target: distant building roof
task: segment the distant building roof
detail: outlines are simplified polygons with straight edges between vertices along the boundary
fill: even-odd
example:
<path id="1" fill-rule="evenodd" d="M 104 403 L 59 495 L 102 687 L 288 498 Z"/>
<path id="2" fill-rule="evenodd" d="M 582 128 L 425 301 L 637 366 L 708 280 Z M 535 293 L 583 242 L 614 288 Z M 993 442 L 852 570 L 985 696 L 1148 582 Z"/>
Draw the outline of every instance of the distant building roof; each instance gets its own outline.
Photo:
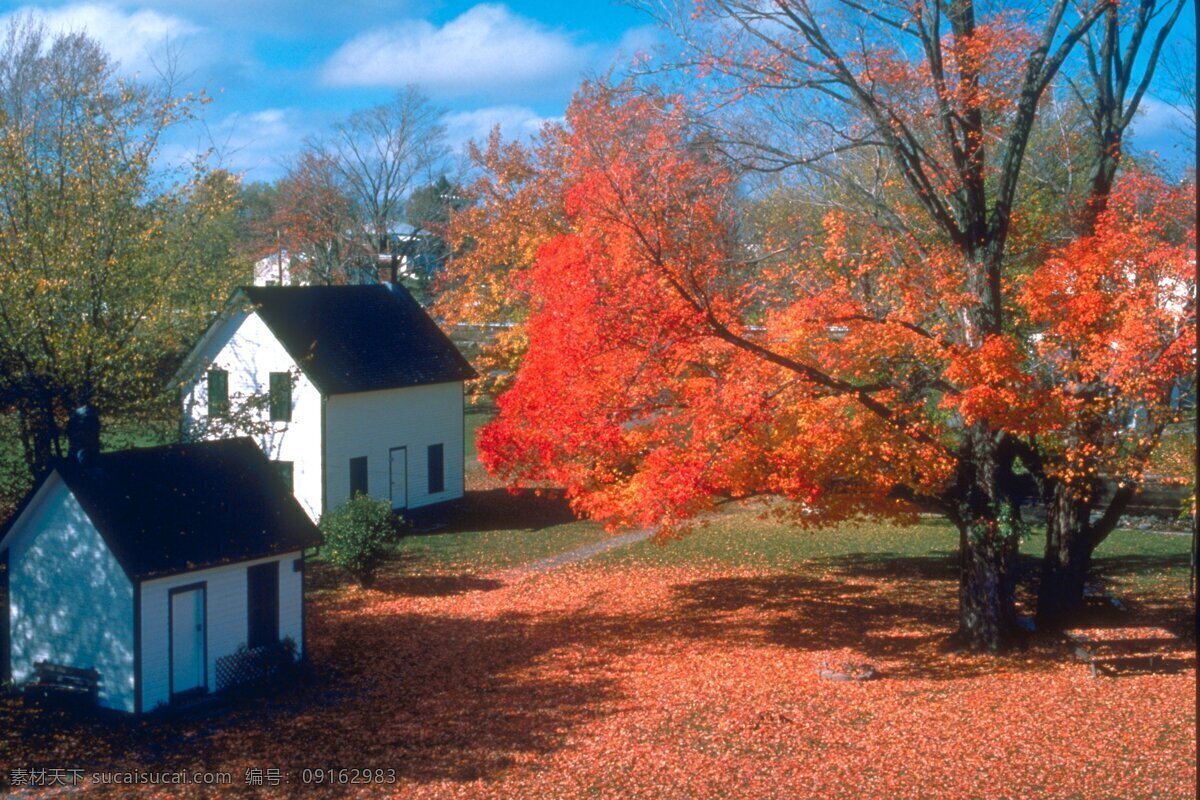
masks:
<path id="1" fill-rule="evenodd" d="M 376 284 L 355 286 L 245 287 L 239 290 L 251 301 L 260 317 L 322 394 L 340 394 L 468 380 L 477 376 L 469 363 L 411 295 L 401 287 Z"/>
<path id="2" fill-rule="evenodd" d="M 322 536 L 282 481 L 276 468 L 250 438 L 234 439 L 122 451 L 92 455 L 84 465 L 64 458 L 53 465 L 132 580 L 158 577 L 301 550 L 319 544 Z"/>

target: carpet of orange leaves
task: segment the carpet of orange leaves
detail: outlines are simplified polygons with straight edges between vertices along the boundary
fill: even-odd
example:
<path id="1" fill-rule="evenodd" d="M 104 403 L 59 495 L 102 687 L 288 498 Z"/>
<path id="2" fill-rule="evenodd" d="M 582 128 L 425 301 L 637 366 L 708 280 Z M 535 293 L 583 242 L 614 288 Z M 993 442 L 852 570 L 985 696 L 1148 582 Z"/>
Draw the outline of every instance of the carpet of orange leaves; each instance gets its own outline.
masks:
<path id="1" fill-rule="evenodd" d="M 0 766 L 223 770 L 234 774 L 233 792 L 245 792 L 245 769 L 275 767 L 290 773 L 285 794 L 331 794 L 329 788 L 301 784 L 301 769 L 320 767 L 394 768 L 397 785 L 346 787 L 335 794 L 414 797 L 1095 798 L 1187 798 L 1195 795 L 1195 672 L 1186 650 L 1162 662 L 1155 673 L 1094 678 L 1059 645 L 1046 642 L 1004 659 L 952 654 L 942 646 L 954 619 L 952 583 L 925 575 L 839 574 L 716 567 L 609 566 L 584 563 L 541 574 L 522 576 L 431 574 L 389 577 L 375 589 L 323 593 L 309 607 L 311 673 L 296 685 L 198 717 L 140 722 L 65 723 L 9 699 L 0 711 Z M 881 679 L 866 683 L 831 683 L 817 678 L 821 663 L 866 660 L 880 668 Z"/>

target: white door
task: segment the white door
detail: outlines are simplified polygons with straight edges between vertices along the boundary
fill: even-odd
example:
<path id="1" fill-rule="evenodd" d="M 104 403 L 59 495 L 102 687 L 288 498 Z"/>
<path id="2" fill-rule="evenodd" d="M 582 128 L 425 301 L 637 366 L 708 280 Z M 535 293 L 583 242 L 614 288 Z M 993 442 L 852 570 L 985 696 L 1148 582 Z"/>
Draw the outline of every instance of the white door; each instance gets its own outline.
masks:
<path id="1" fill-rule="evenodd" d="M 171 693 L 174 695 L 205 687 L 205 590 L 202 586 L 180 591 L 173 591 L 170 595 L 171 645 Z"/>
<path id="2" fill-rule="evenodd" d="M 407 447 L 400 447 L 390 449 L 390 493 L 392 509 L 403 509 L 407 507 Z"/>

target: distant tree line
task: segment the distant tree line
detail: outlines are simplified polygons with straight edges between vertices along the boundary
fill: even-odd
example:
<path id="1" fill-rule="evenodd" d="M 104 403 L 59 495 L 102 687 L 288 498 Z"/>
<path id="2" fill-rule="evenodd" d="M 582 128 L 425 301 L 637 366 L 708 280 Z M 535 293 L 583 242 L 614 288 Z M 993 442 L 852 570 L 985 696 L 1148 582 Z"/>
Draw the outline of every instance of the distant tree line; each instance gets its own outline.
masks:
<path id="1" fill-rule="evenodd" d="M 331 284 L 402 280 L 427 297 L 437 271 L 449 256 L 442 233 L 452 211 L 465 203 L 458 185 L 446 176 L 450 161 L 441 112 L 414 86 L 397 93 L 390 102 L 357 112 L 334 124 L 326 136 L 310 139 L 292 159 L 284 175 L 273 183 L 255 183 L 244 187 L 249 253 L 256 258 L 289 253 L 293 276 L 308 283 Z"/>

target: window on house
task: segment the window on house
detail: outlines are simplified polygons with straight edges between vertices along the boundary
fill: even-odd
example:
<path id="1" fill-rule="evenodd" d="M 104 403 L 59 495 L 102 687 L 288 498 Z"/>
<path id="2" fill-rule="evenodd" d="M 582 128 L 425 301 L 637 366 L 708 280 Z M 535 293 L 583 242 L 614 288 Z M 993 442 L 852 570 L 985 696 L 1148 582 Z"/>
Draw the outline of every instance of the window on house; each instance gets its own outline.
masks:
<path id="1" fill-rule="evenodd" d="M 228 372 L 219 368 L 207 371 L 208 415 L 212 417 L 224 417 L 228 415 L 230 408 L 229 399 Z"/>
<path id="2" fill-rule="evenodd" d="M 277 470 L 281 479 L 288 490 L 294 492 L 294 462 L 288 461 L 277 460 L 272 462 Z"/>
<path id="3" fill-rule="evenodd" d="M 248 606 L 248 624 L 247 647 L 252 648 L 273 644 L 279 641 L 279 562 L 272 562 L 247 568 Z"/>
<path id="4" fill-rule="evenodd" d="M 291 395 L 291 378 L 288 372 L 271 372 L 269 376 L 269 395 L 270 417 L 271 421 L 289 421 L 291 417 L 292 402 Z"/>
<path id="5" fill-rule="evenodd" d="M 427 454 L 428 494 L 440 493 L 445 490 L 444 461 L 444 449 L 442 443 L 428 446 Z"/>
<path id="6" fill-rule="evenodd" d="M 359 494 L 368 494 L 367 465 L 367 457 L 357 457 L 350 459 L 350 496 L 353 497 Z"/>

